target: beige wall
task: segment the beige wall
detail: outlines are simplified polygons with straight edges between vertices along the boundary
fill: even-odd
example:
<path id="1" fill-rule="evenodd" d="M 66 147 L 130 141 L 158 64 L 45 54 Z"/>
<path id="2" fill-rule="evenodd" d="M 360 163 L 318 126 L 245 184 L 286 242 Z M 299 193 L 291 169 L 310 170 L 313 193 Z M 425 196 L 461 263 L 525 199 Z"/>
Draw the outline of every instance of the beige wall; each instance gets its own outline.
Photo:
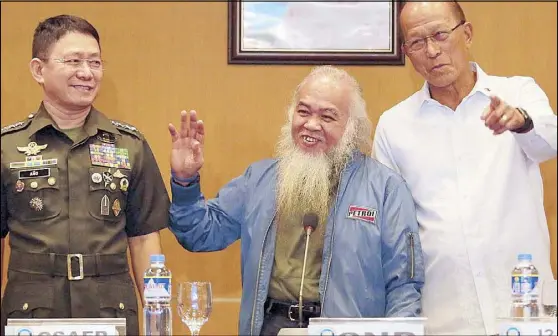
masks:
<path id="1" fill-rule="evenodd" d="M 45 17 L 66 13 L 83 16 L 95 25 L 101 34 L 103 57 L 108 62 L 102 89 L 96 106 L 110 117 L 124 120 L 138 127 L 150 142 L 165 179 L 169 178 L 169 155 L 170 143 L 166 129 L 168 122 L 177 122 L 180 109 L 197 109 L 206 126 L 205 165 L 202 172 L 204 193 L 212 197 L 221 185 L 242 172 L 249 163 L 271 155 L 284 117 L 283 111 L 294 87 L 312 67 L 308 66 L 245 66 L 227 64 L 227 3 L 219 3 L 9 3 L 1 2 L 1 109 L 2 125 L 17 121 L 36 109 L 42 93 L 30 76 L 27 65 L 31 54 L 31 38 L 36 24 Z M 463 4 L 468 18 L 474 25 L 474 57 L 488 73 L 499 75 L 526 75 L 534 77 L 548 95 L 555 112 L 557 107 L 556 64 L 556 5 L 552 3 L 492 3 L 468 2 Z M 195 255 L 183 250 L 167 230 L 163 235 L 164 250 L 176 282 L 181 279 L 210 280 L 213 284 L 215 298 L 240 298 L 239 243 L 222 252 Z M 346 66 L 363 86 L 372 121 L 376 122 L 381 112 L 414 92 L 423 84 L 408 62 L 406 66 Z M 222 300 L 215 303 L 213 317 L 202 330 L 202 334 L 231 334 L 236 333 L 238 302 Z M 544 164 L 545 203 L 553 244 L 553 266 L 556 270 L 556 159 Z M 185 333 L 186 329 L 175 319 L 175 333 Z"/>

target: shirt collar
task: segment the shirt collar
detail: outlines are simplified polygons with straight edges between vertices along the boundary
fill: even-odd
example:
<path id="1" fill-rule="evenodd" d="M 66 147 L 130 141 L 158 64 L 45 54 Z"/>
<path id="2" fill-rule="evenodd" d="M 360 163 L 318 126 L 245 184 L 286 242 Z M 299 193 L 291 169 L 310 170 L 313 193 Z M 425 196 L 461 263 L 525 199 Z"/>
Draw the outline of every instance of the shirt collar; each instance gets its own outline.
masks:
<path id="1" fill-rule="evenodd" d="M 106 131 L 115 135 L 120 135 L 120 133 L 110 120 L 99 111 L 92 107 L 84 123 L 84 129 L 89 136 L 93 136 L 97 134 L 99 130 Z M 41 103 L 36 114 L 28 116 L 34 120 L 29 127 L 29 135 L 31 137 L 41 130 L 49 126 L 58 129 L 56 124 L 46 109 L 43 102 Z"/>
<path id="2" fill-rule="evenodd" d="M 489 96 L 492 94 L 488 77 L 489 77 L 481 68 L 476 62 L 470 62 L 470 67 L 472 71 L 476 72 L 477 76 L 475 85 L 469 94 L 465 98 L 471 96 L 477 92 Z M 437 102 L 433 99 L 431 97 L 429 89 L 429 84 L 425 81 L 419 93 L 419 101 L 422 106 L 427 103 Z"/>

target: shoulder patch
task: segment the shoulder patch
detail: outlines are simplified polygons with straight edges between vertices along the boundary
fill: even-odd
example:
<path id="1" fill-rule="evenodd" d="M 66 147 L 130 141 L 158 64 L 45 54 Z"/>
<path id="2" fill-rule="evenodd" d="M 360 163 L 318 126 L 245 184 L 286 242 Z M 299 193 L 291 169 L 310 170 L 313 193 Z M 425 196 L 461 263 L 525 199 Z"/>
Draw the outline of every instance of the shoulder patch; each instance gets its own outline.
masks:
<path id="1" fill-rule="evenodd" d="M 121 122 L 122 121 L 111 120 L 111 123 L 118 129 L 126 132 L 127 133 L 134 135 L 137 137 L 142 138 L 142 136 L 138 129 L 135 127 L 125 123 Z"/>
<path id="2" fill-rule="evenodd" d="M 29 125 L 31 121 L 31 119 L 25 119 L 27 120 L 17 122 L 10 125 L 8 125 L 4 127 L 0 130 L 0 134 L 2 135 L 6 134 L 23 129 Z"/>

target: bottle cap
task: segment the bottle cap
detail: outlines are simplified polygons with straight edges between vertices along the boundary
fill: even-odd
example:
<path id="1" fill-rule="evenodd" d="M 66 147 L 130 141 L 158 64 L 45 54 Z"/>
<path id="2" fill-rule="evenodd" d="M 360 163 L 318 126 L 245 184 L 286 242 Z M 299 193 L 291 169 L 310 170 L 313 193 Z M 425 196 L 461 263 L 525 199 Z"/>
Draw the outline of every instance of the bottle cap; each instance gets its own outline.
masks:
<path id="1" fill-rule="evenodd" d="M 150 262 L 152 263 L 161 262 L 159 263 L 164 263 L 165 261 L 165 256 L 162 254 L 155 254 L 150 256 Z"/>
<path id="2" fill-rule="evenodd" d="M 518 256 L 518 260 L 521 261 L 532 261 L 532 255 L 530 254 L 519 254 Z"/>

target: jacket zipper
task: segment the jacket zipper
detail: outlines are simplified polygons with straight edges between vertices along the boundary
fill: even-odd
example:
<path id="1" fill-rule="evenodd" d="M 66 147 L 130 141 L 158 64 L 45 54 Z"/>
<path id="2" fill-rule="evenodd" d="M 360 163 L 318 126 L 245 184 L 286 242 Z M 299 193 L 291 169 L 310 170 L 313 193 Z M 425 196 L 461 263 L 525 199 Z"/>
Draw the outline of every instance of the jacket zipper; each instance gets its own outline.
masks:
<path id="1" fill-rule="evenodd" d="M 264 249 L 267 237 L 268 234 L 276 215 L 276 213 L 274 213 L 274 215 L 266 230 L 263 241 L 259 259 L 257 276 L 255 290 L 255 295 L 251 320 L 251 327 L 250 334 L 253 335 L 255 318 L 256 305 L 257 301 L 259 283 L 261 271 L 261 267 Z"/>
<path id="2" fill-rule="evenodd" d="M 414 237 L 412 232 L 410 232 L 408 233 L 409 239 L 411 260 L 410 271 L 410 279 L 413 279 L 414 277 L 415 266 L 414 264 L 415 260 L 414 245 Z"/>
<path id="3" fill-rule="evenodd" d="M 326 276 L 325 280 L 323 297 L 320 304 L 320 308 L 321 314 L 319 315 L 322 315 L 324 310 L 324 304 L 326 296 L 327 291 L 327 287 L 329 279 L 330 270 L 332 259 L 333 247 L 334 235 L 335 221 L 337 210 L 338 200 L 340 188 L 338 187 L 335 200 L 335 204 L 334 208 L 333 217 L 330 246 L 329 257 Z M 339 183 L 341 184 L 341 180 Z"/>

